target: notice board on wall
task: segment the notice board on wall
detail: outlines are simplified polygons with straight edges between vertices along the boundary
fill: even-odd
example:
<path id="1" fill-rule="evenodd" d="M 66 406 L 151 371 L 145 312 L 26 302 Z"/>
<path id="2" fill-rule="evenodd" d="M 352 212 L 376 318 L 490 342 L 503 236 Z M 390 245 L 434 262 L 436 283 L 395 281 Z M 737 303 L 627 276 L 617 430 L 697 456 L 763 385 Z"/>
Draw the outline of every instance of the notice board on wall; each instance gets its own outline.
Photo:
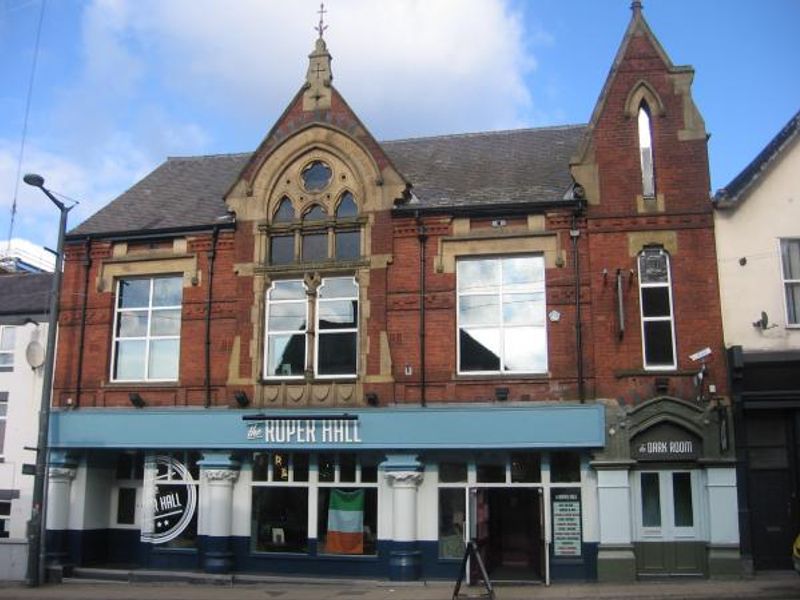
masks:
<path id="1" fill-rule="evenodd" d="M 570 558 L 581 558 L 582 537 L 581 490 L 576 488 L 551 489 L 553 546 L 553 557 Z"/>

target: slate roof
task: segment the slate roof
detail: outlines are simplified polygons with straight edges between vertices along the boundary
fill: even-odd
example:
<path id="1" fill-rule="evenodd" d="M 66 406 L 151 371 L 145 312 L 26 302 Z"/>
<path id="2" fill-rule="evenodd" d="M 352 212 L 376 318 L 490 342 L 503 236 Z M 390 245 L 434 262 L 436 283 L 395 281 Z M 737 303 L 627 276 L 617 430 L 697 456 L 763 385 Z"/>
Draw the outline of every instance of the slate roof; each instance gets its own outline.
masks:
<path id="1" fill-rule="evenodd" d="M 714 197 L 714 204 L 720 208 L 730 208 L 743 201 L 750 188 L 755 184 L 774 161 L 795 137 L 800 136 L 800 111 L 798 111 L 781 130 L 765 147 L 729 184 L 717 191 Z"/>
<path id="2" fill-rule="evenodd" d="M 44 314 L 49 312 L 50 291 L 53 275 L 52 273 L 14 273 L 0 275 L 0 316 L 4 315 L 27 314 Z"/>
<path id="3" fill-rule="evenodd" d="M 521 203 L 552 204 L 563 200 L 572 183 L 569 167 L 570 158 L 577 148 L 586 129 L 583 125 L 564 126 L 452 135 L 381 142 L 381 146 L 397 168 L 412 184 L 413 201 L 403 208 L 437 210 L 516 205 Z M 69 233 L 70 237 L 92 234 L 105 234 L 183 228 L 198 228 L 226 222 L 227 212 L 222 198 L 252 155 L 238 154 L 170 158 L 134 186 Z"/>

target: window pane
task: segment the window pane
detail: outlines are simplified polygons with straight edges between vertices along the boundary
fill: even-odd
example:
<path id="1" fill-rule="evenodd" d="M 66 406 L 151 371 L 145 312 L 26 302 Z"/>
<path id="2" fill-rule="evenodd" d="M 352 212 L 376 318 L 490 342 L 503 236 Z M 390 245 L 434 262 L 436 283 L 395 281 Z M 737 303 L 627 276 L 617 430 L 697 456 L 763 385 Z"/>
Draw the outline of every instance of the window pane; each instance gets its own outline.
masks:
<path id="1" fill-rule="evenodd" d="M 519 327 L 504 330 L 504 343 L 505 358 L 504 372 L 544 372 L 546 368 L 546 336 L 544 327 Z"/>
<path id="2" fill-rule="evenodd" d="M 459 300 L 459 317 L 461 326 L 488 325 L 499 325 L 500 314 L 499 309 L 499 295 L 471 295 L 469 296 L 461 296 Z"/>
<path id="3" fill-rule="evenodd" d="M 439 558 L 459 559 L 463 557 L 465 548 L 464 537 L 466 508 L 465 491 L 461 488 L 448 489 L 443 487 L 439 492 Z"/>
<path id="4" fill-rule="evenodd" d="M 292 280 L 286 281 L 275 281 L 268 297 L 272 300 L 279 300 L 306 299 L 306 293 L 304 284 L 302 281 Z"/>
<path id="5" fill-rule="evenodd" d="M 131 525 L 135 523 L 136 488 L 125 488 L 119 488 L 118 492 L 117 515 L 117 523 Z"/>
<path id="6" fill-rule="evenodd" d="M 161 547 L 170 548 L 196 548 L 197 528 L 197 517 L 199 512 L 196 508 L 189 523 L 179 536 L 161 545 Z M 156 493 L 160 495 L 170 493 L 164 489 L 164 487 L 178 495 L 180 504 L 185 507 L 188 495 L 187 488 L 182 485 L 166 485 L 160 484 L 156 486 Z"/>
<path id="7" fill-rule="evenodd" d="M 268 330 L 272 331 L 304 331 L 306 327 L 306 313 L 307 307 L 306 302 L 291 302 L 289 303 L 271 303 L 269 307 Z"/>
<path id="8" fill-rule="evenodd" d="M 5 351 L 13 351 L 15 343 L 15 327 L 8 326 L 0 328 L 0 350 Z"/>
<path id="9" fill-rule="evenodd" d="M 667 255 L 663 253 L 660 249 L 645 249 L 640 255 L 639 259 L 640 275 L 640 279 L 641 283 L 668 283 L 668 268 Z"/>
<path id="10" fill-rule="evenodd" d="M 270 264 L 275 265 L 283 265 L 292 263 L 294 260 L 294 235 L 286 235 L 284 236 L 272 236 L 270 239 Z"/>
<path id="11" fill-rule="evenodd" d="M 306 350 L 305 341 L 305 334 L 296 334 L 292 335 L 268 335 L 267 354 L 268 359 L 267 370 L 267 376 L 292 376 L 303 375 L 305 371 Z"/>
<path id="12" fill-rule="evenodd" d="M 483 483 L 505 483 L 506 479 L 505 466 L 505 462 L 497 462 L 487 461 L 485 462 L 478 462 L 476 466 L 477 474 L 477 481 Z"/>
<path id="13" fill-rule="evenodd" d="M 781 240 L 782 261 L 783 275 L 784 279 L 789 280 L 800 279 L 800 240 Z"/>
<path id="14" fill-rule="evenodd" d="M 500 331 L 496 329 L 463 329 L 459 330 L 460 371 L 500 371 Z"/>
<path id="15" fill-rule="evenodd" d="M 671 315 L 669 299 L 669 288 L 665 286 L 657 287 L 641 287 L 642 299 L 642 315 L 645 317 L 667 317 Z"/>
<path id="16" fill-rule="evenodd" d="M 360 258 L 360 231 L 341 231 L 335 233 L 335 257 L 339 260 L 350 260 Z"/>
<path id="17" fill-rule="evenodd" d="M 320 482 L 333 482 L 335 479 L 335 466 L 336 462 L 335 455 L 329 454 L 320 454 L 318 460 L 318 478 Z"/>
<path id="18" fill-rule="evenodd" d="M 272 456 L 272 481 L 277 482 L 284 482 L 289 481 L 289 455 L 285 453 L 274 453 Z"/>
<path id="19" fill-rule="evenodd" d="M 284 197 L 281 201 L 278 208 L 275 213 L 273 218 L 273 222 L 280 223 L 292 222 L 294 219 L 294 211 L 291 202 L 288 198 Z"/>
<path id="20" fill-rule="evenodd" d="M 343 218 L 349 218 L 357 216 L 358 210 L 352 194 L 349 192 L 345 192 L 342 196 L 339 204 L 336 210 L 336 217 L 340 219 Z"/>
<path id="21" fill-rule="evenodd" d="M 318 338 L 318 375 L 356 375 L 357 349 L 357 333 L 350 333 L 320 334 Z"/>
<path id="22" fill-rule="evenodd" d="M 324 189 L 328 184 L 331 178 L 332 174 L 330 167 L 321 161 L 314 161 L 304 169 L 301 175 L 306 190 L 313 191 Z"/>
<path id="23" fill-rule="evenodd" d="M 448 483 L 467 482 L 467 464 L 464 462 L 439 462 L 439 481 L 443 483 Z"/>
<path id="24" fill-rule="evenodd" d="M 181 310 L 153 310 L 151 320 L 151 335 L 156 336 L 180 335 L 181 319 Z"/>
<path id="25" fill-rule="evenodd" d="M 320 302 L 319 307 L 319 330 L 342 329 L 357 328 L 357 314 L 358 304 L 356 300 L 342 300 L 340 301 L 328 301 Z"/>
<path id="26" fill-rule="evenodd" d="M 4 453 L 4 447 L 6 428 L 6 419 L 0 419 L 0 454 Z"/>
<path id="27" fill-rule="evenodd" d="M 536 257 L 526 256 L 522 257 L 506 258 L 502 260 L 502 273 L 503 286 L 505 291 L 521 291 L 528 290 L 542 284 L 544 280 L 544 260 L 540 257 Z"/>
<path id="28" fill-rule="evenodd" d="M 674 363 L 674 358 L 672 346 L 672 332 L 671 321 L 646 321 L 644 325 L 645 345 L 644 343 L 645 355 L 645 362 L 647 366 L 672 366 Z"/>
<path id="29" fill-rule="evenodd" d="M 497 259 L 482 259 L 480 260 L 462 260 L 457 262 L 457 273 L 458 291 L 462 293 L 485 292 L 497 291 L 500 283 L 500 261 Z"/>
<path id="30" fill-rule="evenodd" d="M 376 462 L 362 457 L 361 462 L 361 481 L 365 483 L 376 483 L 378 470 Z"/>
<path id="31" fill-rule="evenodd" d="M 503 322 L 505 326 L 516 325 L 543 325 L 545 320 L 545 301 L 543 293 L 536 293 L 532 294 L 503 294 Z"/>
<path id="32" fill-rule="evenodd" d="M 167 278 L 157 278 L 153 280 L 153 306 L 180 306 L 182 299 L 182 278 L 178 277 L 171 277 Z"/>
<path id="33" fill-rule="evenodd" d="M 786 293 L 787 315 L 788 324 L 795 325 L 800 324 L 800 283 L 790 283 L 786 285 Z"/>
<path id="34" fill-rule="evenodd" d="M 340 476 L 339 481 L 344 482 L 355 482 L 356 478 L 356 456 L 353 454 L 340 454 L 339 456 Z"/>
<path id="35" fill-rule="evenodd" d="M 118 337 L 143 337 L 147 335 L 147 325 L 148 313 L 145 311 L 122 311 L 118 313 Z"/>
<path id="36" fill-rule="evenodd" d="M 641 473 L 642 516 L 642 525 L 645 527 L 661 527 L 661 522 L 659 473 Z"/>
<path id="37" fill-rule="evenodd" d="M 327 259 L 328 255 L 328 237 L 326 232 L 321 233 L 305 234 L 302 237 L 302 253 L 303 261 L 318 261 Z"/>
<path id="38" fill-rule="evenodd" d="M 129 279 L 129 280 L 119 280 L 119 291 L 118 306 L 121 308 L 144 308 L 149 306 L 150 285 L 151 279 Z"/>
<path id="39" fill-rule="evenodd" d="M 145 354 L 146 342 L 143 340 L 132 340 L 128 341 L 118 341 L 116 344 L 116 356 L 114 374 L 115 379 L 131 380 L 142 379 L 145 377 Z"/>
<path id="40" fill-rule="evenodd" d="M 252 510 L 252 549 L 257 552 L 308 552 L 308 488 L 280 487 L 254 487 L 252 491 L 253 495 Z"/>
<path id="41" fill-rule="evenodd" d="M 267 453 L 255 453 L 253 457 L 252 480 L 255 481 L 268 481 L 268 468 L 269 462 Z"/>
<path id="42" fill-rule="evenodd" d="M 691 483 L 690 473 L 672 473 L 673 485 L 673 492 L 675 523 L 676 527 L 693 527 L 693 513 Z"/>
<path id="43" fill-rule="evenodd" d="M 292 455 L 293 465 L 292 463 L 293 473 L 293 480 L 299 482 L 308 481 L 309 467 L 309 455 L 302 453 Z"/>
<path id="44" fill-rule="evenodd" d="M 0 366 L 13 366 L 13 354 L 9 352 L 5 352 L 0 355 Z"/>
<path id="45" fill-rule="evenodd" d="M 175 339 L 171 340 L 153 340 L 150 347 L 148 377 L 151 379 L 171 379 L 173 380 L 178 378 L 179 351 L 179 340 Z"/>
<path id="46" fill-rule="evenodd" d="M 315 205 L 303 215 L 303 221 L 323 221 L 327 218 L 327 214 L 324 208 L 318 205 Z"/>
<path id="47" fill-rule="evenodd" d="M 514 483 L 536 483 L 541 481 L 541 456 L 537 453 L 515 453 L 511 455 L 511 481 Z"/>
<path id="48" fill-rule="evenodd" d="M 376 544 L 377 522 L 377 488 L 327 488 L 323 487 L 319 489 L 318 514 L 318 534 L 319 552 L 326 554 L 342 554 L 373 555 L 377 553 Z"/>
<path id="49" fill-rule="evenodd" d="M 580 454 L 577 452 L 564 451 L 566 452 L 554 452 L 550 454 L 551 472 L 551 480 L 554 482 L 564 483 L 571 482 L 580 482 L 581 478 L 580 467 Z"/>
<path id="50" fill-rule="evenodd" d="M 352 277 L 344 278 L 327 278 L 323 280 L 323 284 L 319 289 L 319 298 L 356 298 L 358 294 L 358 287 Z"/>
<path id="51" fill-rule="evenodd" d="M 0 502 L 0 516 L 10 516 L 11 510 L 11 502 Z"/>

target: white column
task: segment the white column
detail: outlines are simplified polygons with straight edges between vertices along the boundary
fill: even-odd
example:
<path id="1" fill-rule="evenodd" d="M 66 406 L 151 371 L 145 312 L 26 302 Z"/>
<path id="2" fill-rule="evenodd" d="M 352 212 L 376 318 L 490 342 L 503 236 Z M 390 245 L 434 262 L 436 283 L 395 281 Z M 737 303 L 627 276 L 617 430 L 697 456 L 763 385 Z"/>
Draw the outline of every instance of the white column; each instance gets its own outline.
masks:
<path id="1" fill-rule="evenodd" d="M 631 503 L 629 479 L 629 471 L 625 470 L 597 470 L 598 507 L 601 544 L 630 544 L 632 539 L 631 534 Z"/>
<path id="2" fill-rule="evenodd" d="M 417 541 L 417 495 L 418 487 L 424 477 L 420 471 L 390 471 L 385 474 L 393 491 L 393 531 L 392 540 L 396 542 L 412 542 Z"/>
<path id="3" fill-rule="evenodd" d="M 68 467 L 50 467 L 48 475 L 48 493 L 47 502 L 46 525 L 48 530 L 61 531 L 68 529 L 69 525 L 71 484 L 76 474 L 76 469 Z"/>
<path id="4" fill-rule="evenodd" d="M 707 483 L 709 510 L 709 537 L 711 544 L 723 544 L 738 545 L 739 541 L 738 514 L 738 505 L 735 467 L 727 467 L 723 468 L 707 468 Z"/>
<path id="5" fill-rule="evenodd" d="M 208 483 L 208 504 L 205 508 L 209 513 L 206 521 L 208 528 L 205 534 L 215 537 L 230 537 L 232 532 L 233 485 L 238 478 L 239 471 L 231 469 L 204 469 L 203 473 Z"/>

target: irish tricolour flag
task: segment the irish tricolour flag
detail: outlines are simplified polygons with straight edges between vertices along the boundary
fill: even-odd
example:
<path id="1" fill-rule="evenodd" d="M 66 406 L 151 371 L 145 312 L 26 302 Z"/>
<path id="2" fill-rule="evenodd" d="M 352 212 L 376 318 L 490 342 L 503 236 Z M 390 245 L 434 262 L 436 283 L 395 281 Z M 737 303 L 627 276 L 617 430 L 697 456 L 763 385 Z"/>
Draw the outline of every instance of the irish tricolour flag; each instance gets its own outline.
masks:
<path id="1" fill-rule="evenodd" d="M 364 489 L 346 491 L 333 488 L 331 490 L 328 513 L 327 535 L 325 551 L 329 553 L 352 554 L 363 554 Z"/>

